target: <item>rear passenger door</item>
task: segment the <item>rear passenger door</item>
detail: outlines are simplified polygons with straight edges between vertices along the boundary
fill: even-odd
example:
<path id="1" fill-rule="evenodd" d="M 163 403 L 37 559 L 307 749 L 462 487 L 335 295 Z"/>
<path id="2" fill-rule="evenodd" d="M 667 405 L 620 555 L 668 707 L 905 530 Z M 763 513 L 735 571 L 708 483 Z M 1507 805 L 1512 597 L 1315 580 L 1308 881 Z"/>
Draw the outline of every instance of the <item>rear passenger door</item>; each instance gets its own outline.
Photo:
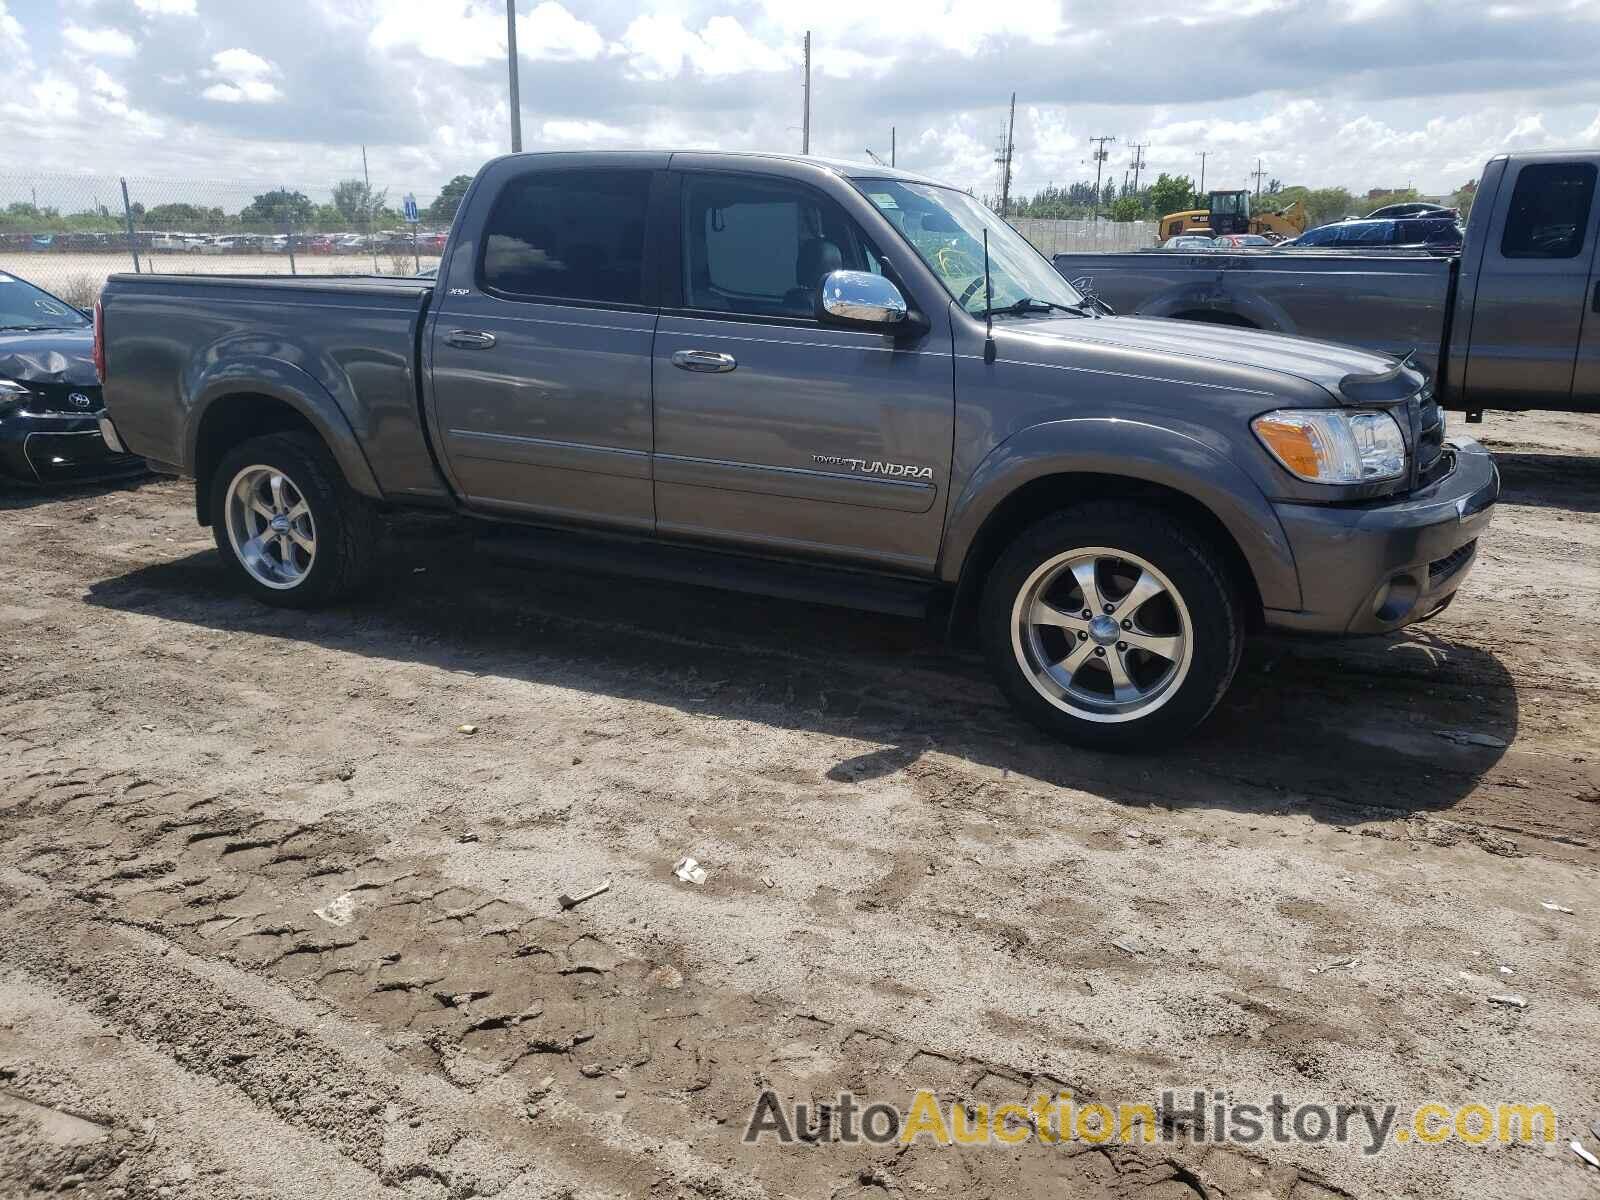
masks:
<path id="1" fill-rule="evenodd" d="M 897 571 L 930 574 L 939 552 L 955 416 L 949 325 L 908 339 L 823 324 L 814 316 L 817 285 L 835 268 L 883 272 L 881 253 L 835 200 L 806 183 L 776 175 L 695 171 L 681 173 L 675 262 L 654 346 L 656 508 L 659 532 L 772 553 L 845 559 Z"/>
<path id="2" fill-rule="evenodd" d="M 1510 187 L 1510 201 L 1488 226 L 1481 269 L 1478 275 L 1464 383 L 1466 407 L 1565 407 L 1572 402 L 1580 336 L 1586 341 L 1584 381 L 1579 386 L 1593 395 L 1597 332 L 1590 314 L 1595 301 L 1590 284 L 1595 245 L 1596 166 L 1588 161 L 1542 161 L 1522 164 L 1514 179 L 1501 183 L 1502 194 Z"/>
<path id="3" fill-rule="evenodd" d="M 490 190 L 458 226 L 456 238 L 478 229 L 476 240 L 455 244 L 438 291 L 430 345 L 433 431 L 451 481 L 471 506 L 515 514 L 647 530 L 652 528 L 650 351 L 657 313 L 646 239 L 652 188 L 666 178 L 648 165 L 565 167 L 528 159 L 508 159 L 478 186 Z"/>

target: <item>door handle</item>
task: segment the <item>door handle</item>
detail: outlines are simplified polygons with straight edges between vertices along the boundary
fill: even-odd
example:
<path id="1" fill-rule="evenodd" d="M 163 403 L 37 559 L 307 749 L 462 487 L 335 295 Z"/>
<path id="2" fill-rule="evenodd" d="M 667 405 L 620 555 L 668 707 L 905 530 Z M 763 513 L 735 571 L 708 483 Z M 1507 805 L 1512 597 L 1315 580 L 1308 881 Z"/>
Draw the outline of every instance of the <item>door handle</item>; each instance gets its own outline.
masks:
<path id="1" fill-rule="evenodd" d="M 495 336 L 488 332 L 471 330 L 457 329 L 449 332 L 445 339 L 449 345 L 461 348 L 484 349 L 492 348 L 496 342 Z"/>
<path id="2" fill-rule="evenodd" d="M 702 373 L 723 373 L 735 370 L 738 361 L 731 355 L 724 353 L 700 350 L 680 350 L 672 354 L 671 359 L 673 365 L 685 370 Z"/>

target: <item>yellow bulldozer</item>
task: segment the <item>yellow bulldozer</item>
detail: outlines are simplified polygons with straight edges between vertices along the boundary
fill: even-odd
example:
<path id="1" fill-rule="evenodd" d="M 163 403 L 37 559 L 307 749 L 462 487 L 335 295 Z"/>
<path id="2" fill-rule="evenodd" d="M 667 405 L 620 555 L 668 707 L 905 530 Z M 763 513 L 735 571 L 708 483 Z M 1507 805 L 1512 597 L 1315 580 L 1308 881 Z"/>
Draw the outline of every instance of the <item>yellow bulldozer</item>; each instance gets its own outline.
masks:
<path id="1" fill-rule="evenodd" d="M 1158 226 L 1158 241 L 1185 234 L 1213 236 L 1250 233 L 1283 238 L 1295 238 L 1307 228 L 1308 216 L 1302 203 L 1297 200 L 1278 210 L 1251 211 L 1251 194 L 1243 190 L 1208 192 L 1206 208 L 1173 213 L 1161 217 Z"/>

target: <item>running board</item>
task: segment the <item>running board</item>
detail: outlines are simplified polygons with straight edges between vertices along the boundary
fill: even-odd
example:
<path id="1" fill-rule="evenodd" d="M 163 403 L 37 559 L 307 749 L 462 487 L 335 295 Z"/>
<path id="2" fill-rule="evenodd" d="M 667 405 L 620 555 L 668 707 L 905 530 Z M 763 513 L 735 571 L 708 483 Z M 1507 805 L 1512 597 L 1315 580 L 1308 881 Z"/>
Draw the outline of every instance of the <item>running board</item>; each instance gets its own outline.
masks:
<path id="1" fill-rule="evenodd" d="M 523 526 L 497 525 L 478 531 L 474 548 L 489 559 L 517 566 L 542 566 L 716 588 L 781 599 L 925 619 L 936 591 L 933 583 L 871 573 L 741 555 L 674 543 L 601 533 L 579 533 Z"/>

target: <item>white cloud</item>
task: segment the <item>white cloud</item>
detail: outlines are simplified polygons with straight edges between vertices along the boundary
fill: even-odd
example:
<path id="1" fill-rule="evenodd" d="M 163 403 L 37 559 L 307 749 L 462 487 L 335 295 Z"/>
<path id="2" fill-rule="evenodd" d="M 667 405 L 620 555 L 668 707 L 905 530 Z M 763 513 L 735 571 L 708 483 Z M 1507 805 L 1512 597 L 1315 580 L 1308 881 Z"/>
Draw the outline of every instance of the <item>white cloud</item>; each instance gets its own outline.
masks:
<path id="1" fill-rule="evenodd" d="M 9 13 L 5 1 L 0 0 L 0 54 L 15 64 L 28 60 L 28 48 L 20 21 Z"/>
<path id="2" fill-rule="evenodd" d="M 697 32 L 688 29 L 679 17 L 650 14 L 635 18 L 624 31 L 620 45 L 627 58 L 628 71 L 639 79 L 658 80 L 673 78 L 688 71 L 710 78 L 755 72 L 768 73 L 792 68 L 801 60 L 798 48 L 772 46 L 749 32 L 737 19 L 729 16 L 714 16 Z"/>
<path id="3" fill-rule="evenodd" d="M 212 57 L 212 68 L 204 74 L 219 81 L 201 91 L 202 98 L 222 103 L 237 104 L 249 103 L 254 104 L 273 102 L 283 96 L 280 90 L 269 78 L 277 73 L 277 69 L 271 62 L 248 50 L 236 47 L 217 52 Z"/>
<path id="4" fill-rule="evenodd" d="M 133 57 L 137 48 L 133 38 L 123 31 L 111 27 L 90 28 L 69 24 L 62 31 L 62 38 L 70 48 L 86 55 L 108 57 Z"/>
<path id="5" fill-rule="evenodd" d="M 196 15 L 196 0 L 135 0 L 136 7 L 142 12 L 152 15 L 164 15 L 192 17 Z"/>
<path id="6" fill-rule="evenodd" d="M 368 41 L 378 51 L 408 50 L 457 67 L 473 67 L 504 59 L 507 53 L 505 8 L 475 0 L 437 0 L 428 6 L 405 0 L 381 0 Z M 580 19 L 554 0 L 544 0 L 527 13 L 517 15 L 518 55 L 534 61 L 589 61 L 603 54 L 606 40 L 595 26 Z"/>

